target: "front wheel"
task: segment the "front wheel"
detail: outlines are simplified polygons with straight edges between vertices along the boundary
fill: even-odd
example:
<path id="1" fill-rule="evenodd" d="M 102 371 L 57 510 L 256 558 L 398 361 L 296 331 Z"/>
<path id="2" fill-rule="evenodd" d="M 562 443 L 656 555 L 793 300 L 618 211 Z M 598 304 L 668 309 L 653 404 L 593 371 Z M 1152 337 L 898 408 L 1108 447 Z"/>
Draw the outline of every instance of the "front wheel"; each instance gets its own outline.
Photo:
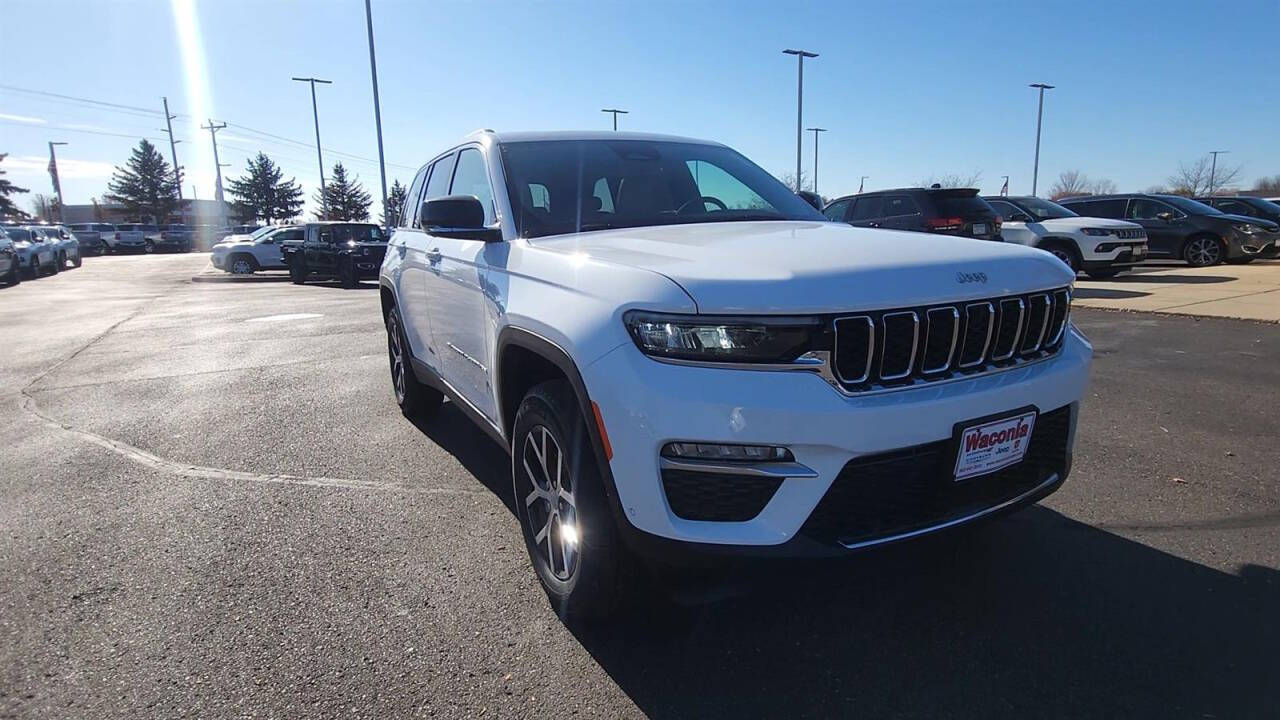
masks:
<path id="1" fill-rule="evenodd" d="M 145 241 L 144 248 L 144 252 L 149 254 L 155 252 L 154 242 L 149 239 Z"/>
<path id="2" fill-rule="evenodd" d="M 404 416 L 411 419 L 428 417 L 439 408 L 443 400 L 443 395 L 440 391 L 420 383 L 414 375 L 410 360 L 409 348 L 397 308 L 392 308 L 387 315 L 386 322 L 389 360 L 395 398 Z"/>
<path id="3" fill-rule="evenodd" d="M 49 275 L 56 275 L 61 271 L 65 261 L 62 255 L 55 255 L 52 263 L 47 269 Z"/>
<path id="4" fill-rule="evenodd" d="M 1216 237 L 1201 235 L 1190 239 L 1184 248 L 1183 255 L 1185 261 L 1192 267 L 1209 267 L 1222 262 L 1224 254 L 1222 244 Z"/>
<path id="5" fill-rule="evenodd" d="M 622 610 L 631 594 L 626 586 L 634 577 L 634 560 L 622 543 L 606 498 L 603 478 L 591 446 L 586 425 L 570 384 L 564 380 L 549 380 L 530 389 L 519 406 L 514 425 L 511 451 L 514 499 L 528 553 L 539 580 L 562 620 L 571 622 L 602 618 Z"/>
<path id="6" fill-rule="evenodd" d="M 1074 249 L 1064 244 L 1056 242 L 1042 248 L 1059 259 L 1070 268 L 1072 272 L 1079 272 L 1080 266 L 1080 262 Z"/>
<path id="7" fill-rule="evenodd" d="M 73 268 L 78 268 L 82 266 L 83 261 L 81 253 L 77 252 L 72 260 L 72 264 Z"/>
<path id="8" fill-rule="evenodd" d="M 9 286 L 20 284 L 22 280 L 22 273 L 18 259 L 15 255 L 12 260 L 9 272 L 6 281 Z"/>
<path id="9" fill-rule="evenodd" d="M 232 274 L 241 275 L 245 275 L 252 274 L 255 269 L 254 263 L 250 257 L 243 255 L 236 255 L 231 258 L 229 265 L 229 270 Z"/>

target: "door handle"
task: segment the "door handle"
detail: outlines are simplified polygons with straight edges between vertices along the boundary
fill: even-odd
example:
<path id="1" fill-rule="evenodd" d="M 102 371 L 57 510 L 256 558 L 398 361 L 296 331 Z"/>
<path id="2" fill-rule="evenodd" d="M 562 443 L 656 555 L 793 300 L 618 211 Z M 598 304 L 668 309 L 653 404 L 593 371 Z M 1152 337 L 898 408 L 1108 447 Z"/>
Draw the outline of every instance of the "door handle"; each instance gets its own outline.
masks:
<path id="1" fill-rule="evenodd" d="M 438 248 L 432 248 L 425 253 L 427 259 L 430 264 L 437 264 L 442 258 L 442 254 Z"/>

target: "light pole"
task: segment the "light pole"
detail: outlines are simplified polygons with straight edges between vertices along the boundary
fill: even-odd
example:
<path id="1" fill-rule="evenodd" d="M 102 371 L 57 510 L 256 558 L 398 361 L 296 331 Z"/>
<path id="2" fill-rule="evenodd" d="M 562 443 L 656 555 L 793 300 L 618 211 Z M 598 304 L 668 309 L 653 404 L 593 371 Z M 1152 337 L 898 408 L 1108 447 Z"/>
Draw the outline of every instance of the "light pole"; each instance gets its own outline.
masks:
<path id="1" fill-rule="evenodd" d="M 806 57 L 814 58 L 819 57 L 817 53 L 802 50 L 786 49 L 783 53 L 797 56 L 798 64 L 797 127 L 797 150 L 795 188 L 796 193 L 801 190 L 801 159 L 803 126 L 802 122 L 803 96 L 803 62 Z"/>
<path id="2" fill-rule="evenodd" d="M 210 117 L 208 125 L 202 125 L 200 129 L 206 129 L 210 131 L 213 148 L 216 174 L 215 195 L 215 201 L 217 202 L 219 215 L 223 220 L 223 224 L 226 224 L 225 202 L 222 184 L 221 169 L 223 166 L 220 162 L 217 148 L 216 135 L 217 131 L 226 127 L 226 123 L 215 124 Z M 156 222 L 163 222 L 165 221 L 156 217 Z"/>
<path id="3" fill-rule="evenodd" d="M 1213 196 L 1213 182 L 1217 177 L 1217 156 L 1228 154 L 1229 150 L 1211 150 L 1207 153 L 1213 156 L 1213 163 L 1208 170 L 1208 193 Z"/>
<path id="4" fill-rule="evenodd" d="M 827 128 L 813 127 L 805 129 L 814 133 L 814 160 L 813 165 L 814 169 L 812 181 L 813 193 L 818 194 L 818 156 L 819 132 L 827 132 Z"/>
<path id="5" fill-rule="evenodd" d="M 1035 83 L 1028 86 L 1039 89 L 1039 98 L 1034 165 L 1033 170 L 1033 187 L 1032 196 L 1037 196 L 1038 170 L 1038 165 L 1039 159 L 1042 121 L 1044 92 L 1049 89 L 1053 89 L 1055 86 L 1039 83 Z"/>
<path id="6" fill-rule="evenodd" d="M 859 187 L 857 192 L 862 194 L 864 185 L 865 179 L 867 179 L 871 176 L 864 176 L 866 175 L 862 176 L 861 175 Z"/>
<path id="7" fill-rule="evenodd" d="M 49 170 L 58 202 L 58 218 L 61 223 L 63 217 L 63 197 L 60 185 L 57 168 L 54 147 L 69 144 L 65 142 L 55 142 L 48 142 L 50 154 L 50 159 Z"/>
<path id="8" fill-rule="evenodd" d="M 389 217 L 386 209 L 387 201 L 387 188 L 385 178 L 385 166 L 381 125 L 379 95 L 374 44 L 374 39 L 370 0 L 365 0 L 369 47 L 375 115 L 375 121 L 377 137 L 382 198 L 383 218 L 385 222 Z"/>
<path id="9" fill-rule="evenodd" d="M 319 165 L 322 208 L 322 215 L 324 219 L 328 219 L 327 195 L 325 191 L 324 170 L 320 138 L 315 88 L 316 83 L 325 84 L 332 84 L 332 81 L 324 80 L 312 77 L 293 77 L 291 80 L 310 83 L 313 108 L 313 116 L 315 127 L 317 153 Z"/>
<path id="10" fill-rule="evenodd" d="M 601 112 L 606 113 L 612 113 L 613 131 L 617 131 L 617 116 L 620 114 L 629 114 L 630 111 L 618 109 L 602 109 Z"/>
<path id="11" fill-rule="evenodd" d="M 1009 189 L 1008 185 L 1009 181 L 1009 176 L 1005 175 L 1006 176 L 1002 176 L 1004 182 L 1003 183 L 1000 195 L 1007 197 Z"/>

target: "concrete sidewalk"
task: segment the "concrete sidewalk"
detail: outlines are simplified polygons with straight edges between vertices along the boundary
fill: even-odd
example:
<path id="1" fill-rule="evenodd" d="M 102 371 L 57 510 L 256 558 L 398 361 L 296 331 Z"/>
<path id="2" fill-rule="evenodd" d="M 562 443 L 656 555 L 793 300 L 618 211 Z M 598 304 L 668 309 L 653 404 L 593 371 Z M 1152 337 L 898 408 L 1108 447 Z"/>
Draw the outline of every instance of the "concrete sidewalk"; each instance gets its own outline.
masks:
<path id="1" fill-rule="evenodd" d="M 1181 264 L 1147 265 L 1109 281 L 1096 281 L 1081 277 L 1077 282 L 1073 304 L 1089 307 L 1169 313 L 1199 316 L 1236 318 L 1280 322 L 1280 260 L 1261 260 L 1245 266 L 1222 265 L 1206 268 L 1194 268 Z"/>

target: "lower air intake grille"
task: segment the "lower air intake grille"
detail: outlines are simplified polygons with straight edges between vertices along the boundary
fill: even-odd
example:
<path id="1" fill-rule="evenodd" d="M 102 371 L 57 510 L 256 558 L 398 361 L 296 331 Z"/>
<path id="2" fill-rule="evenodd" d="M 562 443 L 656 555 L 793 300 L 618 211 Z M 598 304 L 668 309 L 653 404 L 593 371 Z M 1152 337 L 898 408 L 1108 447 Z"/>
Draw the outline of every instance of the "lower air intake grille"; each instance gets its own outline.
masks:
<path id="1" fill-rule="evenodd" d="M 975 514 L 1030 491 L 1055 473 L 1062 475 L 1067 467 L 1066 449 L 1071 420 L 1069 406 L 1038 416 L 1026 457 L 1020 463 L 993 473 L 957 482 L 953 478 L 955 451 L 950 440 L 853 459 L 842 470 L 801 529 L 801 533 L 825 543 L 851 545 L 934 526 Z"/>
<path id="2" fill-rule="evenodd" d="M 730 522 L 751 520 L 762 511 L 782 483 L 782 479 L 742 475 L 735 475 L 664 469 L 661 473 L 667 499 L 673 513 L 682 519 L 693 520 Z"/>

